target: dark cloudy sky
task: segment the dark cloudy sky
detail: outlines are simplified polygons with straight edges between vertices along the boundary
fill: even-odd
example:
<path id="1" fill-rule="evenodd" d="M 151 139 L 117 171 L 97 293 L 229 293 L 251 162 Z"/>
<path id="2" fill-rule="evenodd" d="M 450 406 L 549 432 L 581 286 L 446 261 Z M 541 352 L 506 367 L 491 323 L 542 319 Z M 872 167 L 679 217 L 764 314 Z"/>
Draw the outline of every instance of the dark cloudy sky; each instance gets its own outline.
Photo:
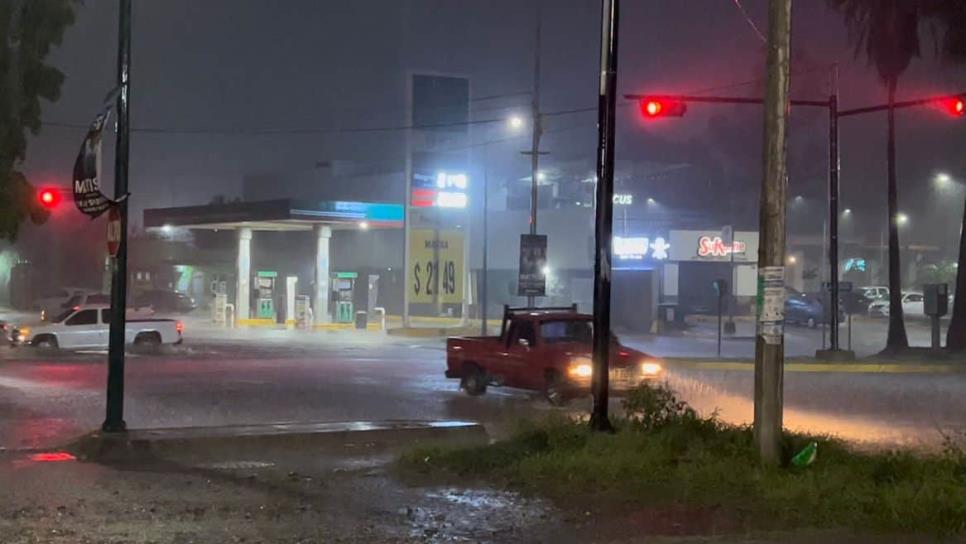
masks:
<path id="1" fill-rule="evenodd" d="M 237 194 L 243 174 L 308 169 L 321 159 L 401 160 L 402 132 L 343 132 L 339 130 L 404 124 L 404 73 L 408 70 L 469 75 L 473 96 L 509 95 L 499 100 L 474 102 L 475 118 L 498 117 L 525 110 L 526 96 L 516 94 L 531 87 L 535 0 L 135 0 L 133 30 L 133 127 L 131 192 L 134 208 L 207 202 L 215 193 Z M 727 86 L 758 78 L 763 62 L 763 45 L 732 0 L 625 0 L 621 23 L 620 92 L 688 92 Z M 599 0 L 543 0 L 543 110 L 558 111 L 595 106 L 598 64 Z M 87 124 L 115 79 L 117 1 L 87 0 L 51 60 L 67 75 L 62 101 L 45 107 L 44 118 L 48 123 Z M 796 0 L 793 45 L 815 65 L 841 62 L 842 106 L 853 107 L 882 101 L 885 96 L 872 68 L 854 57 L 839 17 L 817 0 Z M 966 138 L 966 120 L 956 123 L 933 111 L 900 112 L 900 189 L 905 196 L 922 193 L 932 172 L 945 169 L 966 180 L 966 165 L 961 157 Z M 848 206 L 884 207 L 884 115 L 843 121 L 843 195 Z M 621 108 L 620 158 L 658 159 L 649 141 L 687 142 L 704 138 L 712 108 L 694 105 L 684 119 L 643 126 L 631 108 Z M 48 125 L 31 144 L 27 166 L 34 178 L 66 183 L 81 135 L 79 130 Z M 594 112 L 550 117 L 546 147 L 554 152 L 547 161 L 593 157 L 596 133 Z M 901 96 L 912 96 L 966 89 L 965 69 L 943 67 L 928 58 L 915 62 L 899 87 Z M 507 175 L 526 172 L 527 162 L 515 152 L 527 144 L 524 138 L 497 148 L 509 158 L 499 163 Z M 767 23 L 764 0 L 742 0 L 751 19 L 765 32 Z M 760 130 L 760 113 L 726 110 L 736 121 Z M 824 73 L 816 72 L 792 79 L 797 87 L 821 88 Z M 759 95 L 762 82 L 718 90 L 720 94 Z M 805 180 L 792 180 L 792 192 L 822 195 L 822 186 L 804 187 Z M 748 156 L 756 157 L 761 143 L 753 137 L 746 142 Z M 285 134 L 286 129 L 327 129 L 307 134 Z M 282 131 L 271 135 L 249 133 L 263 128 Z M 747 180 L 750 192 L 759 184 L 755 178 Z"/>

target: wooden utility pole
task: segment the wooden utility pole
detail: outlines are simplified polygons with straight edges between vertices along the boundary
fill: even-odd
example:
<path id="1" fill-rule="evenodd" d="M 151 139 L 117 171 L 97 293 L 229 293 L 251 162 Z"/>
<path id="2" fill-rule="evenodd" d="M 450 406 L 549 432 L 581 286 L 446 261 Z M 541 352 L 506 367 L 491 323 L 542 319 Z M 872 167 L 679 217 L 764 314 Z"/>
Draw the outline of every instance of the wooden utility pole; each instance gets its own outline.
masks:
<path id="1" fill-rule="evenodd" d="M 791 12 L 791 0 L 770 0 L 764 127 L 763 174 L 760 202 L 760 242 L 758 260 L 758 328 L 756 340 L 754 390 L 754 436 L 763 464 L 778 465 L 781 453 L 783 369 L 784 357 L 783 334 L 785 235 L 787 177 L 787 134 L 789 103 Z"/>

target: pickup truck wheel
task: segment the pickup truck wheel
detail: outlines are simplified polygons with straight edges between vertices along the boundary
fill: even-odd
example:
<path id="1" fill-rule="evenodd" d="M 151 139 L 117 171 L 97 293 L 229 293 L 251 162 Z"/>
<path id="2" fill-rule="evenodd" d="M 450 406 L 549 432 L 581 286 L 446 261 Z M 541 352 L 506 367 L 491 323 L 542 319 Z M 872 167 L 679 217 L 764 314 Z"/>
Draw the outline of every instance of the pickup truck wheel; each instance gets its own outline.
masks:
<path id="1" fill-rule="evenodd" d="M 52 336 L 42 336 L 34 341 L 34 346 L 40 349 L 45 350 L 51 350 L 58 349 L 59 346 L 56 338 Z"/>
<path id="2" fill-rule="evenodd" d="M 487 387 L 486 378 L 484 372 L 475 364 L 469 363 L 464 365 L 461 383 L 461 387 L 469 396 L 477 396 L 485 394 Z"/>
<path id="3" fill-rule="evenodd" d="M 150 333 L 141 333 L 136 336 L 134 342 L 135 345 L 143 347 L 156 347 L 161 345 L 161 339 L 159 334 L 152 332 Z"/>
<path id="4" fill-rule="evenodd" d="M 547 371 L 545 378 L 544 396 L 551 405 L 556 406 L 563 406 L 567 404 L 569 400 L 563 389 L 563 381 L 560 376 L 556 371 Z"/>

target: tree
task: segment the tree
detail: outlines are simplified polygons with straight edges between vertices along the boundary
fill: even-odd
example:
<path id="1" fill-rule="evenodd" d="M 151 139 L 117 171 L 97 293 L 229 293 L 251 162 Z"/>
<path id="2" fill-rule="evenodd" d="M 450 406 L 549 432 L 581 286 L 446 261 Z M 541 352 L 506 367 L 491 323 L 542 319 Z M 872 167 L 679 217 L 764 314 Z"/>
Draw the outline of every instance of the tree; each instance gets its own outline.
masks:
<path id="1" fill-rule="evenodd" d="M 0 200 L 0 239 L 14 239 L 23 220 L 29 216 L 36 221 L 43 221 L 43 216 L 34 202 L 34 189 L 17 168 L 26 155 L 28 131 L 33 134 L 39 133 L 41 126 L 41 99 L 52 102 L 59 99 L 64 74 L 44 62 L 52 47 L 60 44 L 64 30 L 74 21 L 74 9 L 79 0 L 0 0 L 0 37 L 0 137 L 0 194 L 5 195 Z"/>
<path id="2" fill-rule="evenodd" d="M 828 5 L 842 14 L 857 56 L 865 55 L 870 64 L 875 65 L 880 79 L 887 89 L 888 98 L 887 179 L 890 312 L 886 351 L 900 350 L 909 347 L 904 325 L 901 302 L 901 284 L 898 233 L 898 217 L 895 138 L 895 98 L 898 81 L 913 59 L 920 56 L 919 26 L 931 24 L 936 41 L 936 53 L 941 59 L 957 62 L 966 58 L 963 33 L 966 20 L 966 3 L 962 0 L 826 0 Z"/>

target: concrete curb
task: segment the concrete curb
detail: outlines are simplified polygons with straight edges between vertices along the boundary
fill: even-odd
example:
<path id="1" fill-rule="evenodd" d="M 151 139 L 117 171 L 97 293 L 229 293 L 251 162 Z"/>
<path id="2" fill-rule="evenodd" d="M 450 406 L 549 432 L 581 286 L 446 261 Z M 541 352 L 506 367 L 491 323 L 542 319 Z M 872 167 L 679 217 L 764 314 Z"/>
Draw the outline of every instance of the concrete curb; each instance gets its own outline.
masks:
<path id="1" fill-rule="evenodd" d="M 390 420 L 323 423 L 281 423 L 275 424 L 128 430 L 124 433 L 105 433 L 98 431 L 87 434 L 63 448 L 81 460 L 104 461 L 141 460 L 147 458 L 167 458 L 191 456 L 216 456 L 224 453 L 237 455 L 249 450 L 258 453 L 273 449 L 297 449 L 302 452 L 316 449 L 344 449 L 360 447 L 380 447 L 446 444 L 455 445 L 487 443 L 488 437 L 484 428 L 480 423 L 465 421 L 426 421 Z"/>
<path id="2" fill-rule="evenodd" d="M 784 368 L 788 372 L 817 373 L 871 373 L 894 374 L 949 374 L 966 373 L 966 364 L 922 363 L 890 363 L 869 361 L 865 362 L 854 362 L 786 361 Z M 668 358 L 663 360 L 669 368 L 686 368 L 714 370 L 754 371 L 754 362 L 745 360 L 704 360 Z"/>

